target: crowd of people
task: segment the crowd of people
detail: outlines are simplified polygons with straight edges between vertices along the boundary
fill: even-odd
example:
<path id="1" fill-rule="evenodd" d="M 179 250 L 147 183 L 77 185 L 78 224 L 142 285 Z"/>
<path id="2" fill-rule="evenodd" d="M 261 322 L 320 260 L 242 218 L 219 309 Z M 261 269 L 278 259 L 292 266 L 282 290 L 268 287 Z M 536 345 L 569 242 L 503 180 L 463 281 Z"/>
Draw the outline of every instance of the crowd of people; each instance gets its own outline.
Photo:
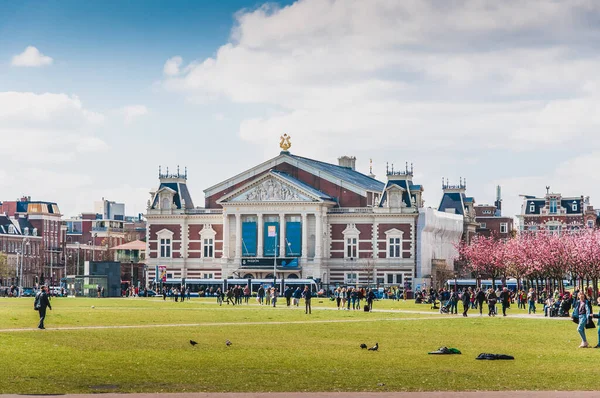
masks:
<path id="1" fill-rule="evenodd" d="M 350 310 L 352 306 L 352 310 L 361 310 L 361 301 L 366 300 L 366 304 L 368 312 L 372 311 L 373 303 L 376 298 L 374 291 L 371 289 L 348 287 L 338 287 L 334 290 L 331 298 L 336 301 L 337 309 Z"/>

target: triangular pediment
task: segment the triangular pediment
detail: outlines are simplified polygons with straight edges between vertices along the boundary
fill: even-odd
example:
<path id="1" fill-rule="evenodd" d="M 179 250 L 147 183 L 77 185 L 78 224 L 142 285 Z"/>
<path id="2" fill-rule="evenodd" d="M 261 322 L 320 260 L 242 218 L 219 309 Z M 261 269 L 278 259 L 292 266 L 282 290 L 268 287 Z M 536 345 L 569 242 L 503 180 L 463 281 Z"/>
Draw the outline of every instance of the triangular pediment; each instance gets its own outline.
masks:
<path id="1" fill-rule="evenodd" d="M 310 202 L 312 203 L 323 202 L 323 200 L 294 182 L 283 178 L 272 172 L 258 178 L 237 190 L 225 196 L 217 202 L 221 204 L 228 203 L 234 203 L 238 204 L 247 203 L 276 202 Z"/>

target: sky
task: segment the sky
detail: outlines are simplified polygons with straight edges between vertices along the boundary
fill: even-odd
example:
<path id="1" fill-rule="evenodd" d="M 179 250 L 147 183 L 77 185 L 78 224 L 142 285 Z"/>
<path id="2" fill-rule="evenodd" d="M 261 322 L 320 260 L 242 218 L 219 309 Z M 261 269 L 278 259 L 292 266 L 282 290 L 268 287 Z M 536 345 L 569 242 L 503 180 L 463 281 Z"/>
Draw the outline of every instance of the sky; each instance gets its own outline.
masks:
<path id="1" fill-rule="evenodd" d="M 188 167 L 188 185 L 196 206 L 204 205 L 204 189 L 280 154 L 279 137 L 286 132 L 292 137 L 291 153 L 333 163 L 343 154 L 357 157 L 357 169 L 367 175 L 371 158 L 376 177 L 384 182 L 386 162 L 403 169 L 405 162 L 414 163 L 414 182 L 424 186 L 425 206 L 439 206 L 442 176 L 455 184 L 461 177 L 467 179 L 467 193 L 479 204 L 494 203 L 496 185 L 502 186 L 504 215 L 520 213 L 521 194 L 544 196 L 547 187 L 566 196 L 591 196 L 591 203 L 600 208 L 600 94 L 600 51 L 600 3 L 590 0 L 489 1 L 385 0 L 305 0 L 267 3 L 237 0 L 213 2 L 185 1 L 0 1 L 0 142 L 3 160 L 0 169 L 0 200 L 13 200 L 23 195 L 57 203 L 66 217 L 93 210 L 93 202 L 102 198 L 125 203 L 127 214 L 144 213 L 150 192 L 158 187 L 158 167 Z"/>

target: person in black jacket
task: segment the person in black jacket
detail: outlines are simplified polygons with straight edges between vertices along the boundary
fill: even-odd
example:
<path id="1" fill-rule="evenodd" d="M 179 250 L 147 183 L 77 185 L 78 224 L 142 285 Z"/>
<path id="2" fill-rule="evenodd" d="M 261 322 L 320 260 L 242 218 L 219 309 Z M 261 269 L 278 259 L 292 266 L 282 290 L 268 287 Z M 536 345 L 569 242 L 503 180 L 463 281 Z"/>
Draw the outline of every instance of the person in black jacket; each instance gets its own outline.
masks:
<path id="1" fill-rule="evenodd" d="M 40 319 L 38 326 L 39 329 L 45 329 L 44 324 L 46 313 L 46 308 L 52 310 L 48 295 L 48 289 L 46 285 L 42 285 L 39 292 L 36 295 L 34 303 L 34 308 L 39 311 Z"/>
<path id="2" fill-rule="evenodd" d="M 506 287 L 505 286 L 500 294 L 500 299 L 502 303 L 502 306 L 503 316 L 506 316 L 506 309 L 509 308 L 510 304 L 510 293 Z"/>
<path id="3" fill-rule="evenodd" d="M 483 304 L 486 298 L 485 295 L 485 293 L 480 287 L 477 291 L 475 299 L 476 300 L 479 307 L 480 312 L 480 316 L 482 316 Z"/>
<path id="4" fill-rule="evenodd" d="M 284 296 L 286 300 L 286 306 L 289 307 L 291 303 L 291 299 L 293 294 L 293 290 L 288 286 L 287 285 L 284 291 Z"/>
<path id="5" fill-rule="evenodd" d="M 467 317 L 468 316 L 467 313 L 470 306 L 471 291 L 470 287 L 467 291 L 466 289 L 462 295 L 463 309 L 463 317 Z"/>

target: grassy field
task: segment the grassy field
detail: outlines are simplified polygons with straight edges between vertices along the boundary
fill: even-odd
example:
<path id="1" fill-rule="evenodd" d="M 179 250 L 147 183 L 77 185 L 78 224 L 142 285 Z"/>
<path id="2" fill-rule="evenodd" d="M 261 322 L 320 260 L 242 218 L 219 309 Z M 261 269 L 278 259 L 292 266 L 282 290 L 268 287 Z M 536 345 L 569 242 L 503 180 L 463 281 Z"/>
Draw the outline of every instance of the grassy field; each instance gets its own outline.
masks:
<path id="1" fill-rule="evenodd" d="M 182 304 L 158 299 L 105 299 L 55 298 L 52 302 L 54 310 L 48 312 L 47 331 L 36 330 L 37 312 L 32 310 L 32 299 L 0 299 L 0 393 L 45 393 L 216 391 L 379 391 L 432 390 L 535 390 L 583 389 L 580 374 L 595 374 L 600 350 L 580 349 L 576 325 L 567 320 L 519 317 L 527 311 L 511 308 L 509 317 L 449 316 L 430 310 L 428 305 L 382 300 L 374 304 L 383 312 L 337 311 L 329 300 L 313 300 L 313 315 L 305 315 L 303 309 L 216 305 L 213 300 L 197 299 Z M 515 361 L 477 361 L 473 359 L 481 352 L 513 354 Z M 464 355 L 432 356 L 426 353 L 444 345 L 459 348 Z M 370 346 L 377 341 L 381 347 L 377 353 L 359 349 L 360 342 Z M 596 330 L 587 332 L 590 343 L 596 344 Z M 193 348 L 189 343 L 190 338 L 200 343 Z M 234 342 L 230 348 L 225 345 L 226 338 Z M 588 389 L 596 388 L 591 381 Z"/>

